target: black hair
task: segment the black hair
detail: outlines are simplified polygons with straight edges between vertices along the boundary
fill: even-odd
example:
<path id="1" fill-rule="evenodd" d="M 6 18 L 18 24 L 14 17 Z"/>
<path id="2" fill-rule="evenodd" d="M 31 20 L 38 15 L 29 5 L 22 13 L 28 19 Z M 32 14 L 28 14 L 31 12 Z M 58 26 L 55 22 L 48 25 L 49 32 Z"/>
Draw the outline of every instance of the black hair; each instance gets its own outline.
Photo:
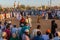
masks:
<path id="1" fill-rule="evenodd" d="M 37 35 L 40 36 L 41 36 L 41 32 L 39 31 L 37 31 Z"/>
<path id="2" fill-rule="evenodd" d="M 2 23 L 0 20 L 0 25 Z"/>
<path id="3" fill-rule="evenodd" d="M 55 33 L 55 37 L 58 36 L 58 33 Z"/>
<path id="4" fill-rule="evenodd" d="M 49 37 L 49 39 L 52 39 L 53 36 L 50 32 Z"/>
<path id="5" fill-rule="evenodd" d="M 38 29 L 42 26 L 39 25 L 37 25 L 37 29 Z"/>
<path id="6" fill-rule="evenodd" d="M 12 25 L 15 27 L 16 27 L 16 25 Z"/>
<path id="7" fill-rule="evenodd" d="M 52 20 L 51 23 L 54 24 L 55 22 L 55 20 Z"/>
<path id="8" fill-rule="evenodd" d="M 10 26 L 11 25 L 7 25 L 6 28 L 8 29 Z"/>
<path id="9" fill-rule="evenodd" d="M 46 32 L 46 35 L 49 35 L 51 33 Z"/>

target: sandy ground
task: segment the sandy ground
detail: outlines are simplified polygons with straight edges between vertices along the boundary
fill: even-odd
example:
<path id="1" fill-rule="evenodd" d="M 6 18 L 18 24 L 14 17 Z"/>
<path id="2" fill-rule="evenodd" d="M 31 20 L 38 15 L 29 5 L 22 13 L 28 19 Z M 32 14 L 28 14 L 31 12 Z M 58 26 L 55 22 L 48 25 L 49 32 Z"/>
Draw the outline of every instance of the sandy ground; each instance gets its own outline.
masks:
<path id="1" fill-rule="evenodd" d="M 51 20 L 50 19 L 48 20 L 40 19 L 40 23 L 39 24 L 41 25 L 41 29 L 42 33 L 46 33 L 44 32 L 49 28 L 50 30 L 51 24 Z M 35 16 L 31 16 L 32 20 L 32 26 L 31 31 L 35 28 L 36 28 L 38 24 L 37 21 L 37 17 Z M 16 24 L 18 28 L 19 26 L 19 22 L 16 18 L 12 18 L 10 19 L 6 19 L 7 21 L 10 20 L 12 21 L 12 24 Z M 58 27 L 57 31 L 60 31 L 60 20 L 56 20 L 57 25 L 58 23 Z M 5 20 L 2 20 L 2 24 L 4 21 Z"/>

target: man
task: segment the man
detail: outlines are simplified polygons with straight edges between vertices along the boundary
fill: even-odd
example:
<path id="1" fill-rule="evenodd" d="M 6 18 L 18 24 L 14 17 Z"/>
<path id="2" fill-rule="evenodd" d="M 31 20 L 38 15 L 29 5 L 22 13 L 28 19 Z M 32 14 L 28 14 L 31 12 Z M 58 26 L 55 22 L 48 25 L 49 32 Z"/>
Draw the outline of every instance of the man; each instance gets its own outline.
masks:
<path id="1" fill-rule="evenodd" d="M 12 40 L 19 40 L 16 34 L 14 33 L 13 33 L 11 38 L 9 39 Z"/>
<path id="2" fill-rule="evenodd" d="M 57 25 L 55 22 L 55 20 L 52 20 L 51 25 L 51 33 L 54 35 L 52 36 L 56 36 L 54 34 L 56 33 Z"/>
<path id="3" fill-rule="evenodd" d="M 39 25 L 37 25 L 37 29 L 34 29 L 31 34 L 31 39 L 35 36 L 37 36 L 37 31 L 42 31 L 40 30 L 41 26 Z"/>
<path id="4" fill-rule="evenodd" d="M 11 31 L 12 35 L 14 32 L 15 34 L 17 30 L 16 25 L 13 25 L 13 27 Z"/>
<path id="5" fill-rule="evenodd" d="M 10 26 L 8 25 L 7 24 L 5 32 L 7 33 L 7 39 L 9 40 L 11 35 Z"/>
<path id="6" fill-rule="evenodd" d="M 18 12 L 16 16 L 17 20 L 20 20 L 20 14 Z"/>
<path id="7" fill-rule="evenodd" d="M 30 40 L 29 35 L 29 30 L 27 28 L 22 36 L 22 40 Z"/>
<path id="8" fill-rule="evenodd" d="M 48 13 L 46 13 L 45 18 L 45 20 L 48 20 Z"/>
<path id="9" fill-rule="evenodd" d="M 45 40 L 49 40 L 50 29 L 47 29 L 46 34 L 42 35 L 42 38 Z"/>
<path id="10" fill-rule="evenodd" d="M 52 39 L 55 40 L 60 40 L 60 39 L 57 33 L 56 33 L 54 38 Z"/>
<path id="11" fill-rule="evenodd" d="M 25 23 L 25 17 L 24 19 L 23 15 L 20 21 L 20 27 L 23 27 Z"/>
<path id="12" fill-rule="evenodd" d="M 37 23 L 40 23 L 40 15 L 37 15 Z"/>
<path id="13" fill-rule="evenodd" d="M 26 19 L 26 23 L 28 23 L 31 28 L 32 26 L 32 20 L 29 14 Z"/>
<path id="14" fill-rule="evenodd" d="M 12 22 L 10 21 L 8 21 L 8 24 L 10 27 L 11 30 L 13 27 Z"/>
<path id="15" fill-rule="evenodd" d="M 29 28 L 28 23 L 27 24 L 26 22 L 24 27 L 22 27 L 20 34 L 21 32 L 21 36 L 23 34 L 26 29 L 30 30 L 30 26 Z"/>
<path id="16" fill-rule="evenodd" d="M 37 36 L 34 37 L 33 40 L 44 40 L 42 37 L 41 32 L 39 31 L 37 31 Z"/>

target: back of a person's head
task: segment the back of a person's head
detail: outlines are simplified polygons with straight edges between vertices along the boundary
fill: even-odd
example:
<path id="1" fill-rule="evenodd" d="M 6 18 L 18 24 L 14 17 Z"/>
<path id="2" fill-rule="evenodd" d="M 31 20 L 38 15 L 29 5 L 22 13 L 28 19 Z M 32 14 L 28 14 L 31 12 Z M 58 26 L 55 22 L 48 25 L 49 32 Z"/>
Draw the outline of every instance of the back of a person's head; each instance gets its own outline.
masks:
<path id="1" fill-rule="evenodd" d="M 55 23 L 55 20 L 52 20 L 51 22 L 52 24 Z"/>
<path id="2" fill-rule="evenodd" d="M 41 36 L 41 32 L 39 31 L 37 31 L 37 36 Z"/>
<path id="3" fill-rule="evenodd" d="M 0 22 L 1 25 L 3 23 L 1 22 Z"/>
<path id="4" fill-rule="evenodd" d="M 58 36 L 58 33 L 55 33 L 55 37 Z"/>
<path id="5" fill-rule="evenodd" d="M 7 25 L 6 28 L 7 29 L 11 26 L 9 25 Z"/>
<path id="6" fill-rule="evenodd" d="M 16 25 L 12 25 L 15 27 L 16 27 Z"/>
<path id="7" fill-rule="evenodd" d="M 37 25 L 37 29 L 40 29 L 42 27 L 39 25 Z"/>
<path id="8" fill-rule="evenodd" d="M 52 39 L 53 36 L 50 32 L 49 37 L 49 39 Z"/>
<path id="9" fill-rule="evenodd" d="M 7 25 L 7 22 L 5 20 L 4 25 Z"/>
<path id="10" fill-rule="evenodd" d="M 50 29 L 47 29 L 46 31 L 46 35 L 49 35 L 51 33 Z"/>

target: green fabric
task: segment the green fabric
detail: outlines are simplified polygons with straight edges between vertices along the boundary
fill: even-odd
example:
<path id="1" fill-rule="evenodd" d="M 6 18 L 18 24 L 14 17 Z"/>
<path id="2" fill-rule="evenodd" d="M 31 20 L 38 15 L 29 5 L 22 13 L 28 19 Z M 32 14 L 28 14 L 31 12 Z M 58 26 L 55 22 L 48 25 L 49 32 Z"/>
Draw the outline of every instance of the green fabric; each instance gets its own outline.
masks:
<path id="1" fill-rule="evenodd" d="M 16 38 L 11 37 L 13 38 L 10 38 L 10 40 L 19 40 L 16 36 Z"/>

